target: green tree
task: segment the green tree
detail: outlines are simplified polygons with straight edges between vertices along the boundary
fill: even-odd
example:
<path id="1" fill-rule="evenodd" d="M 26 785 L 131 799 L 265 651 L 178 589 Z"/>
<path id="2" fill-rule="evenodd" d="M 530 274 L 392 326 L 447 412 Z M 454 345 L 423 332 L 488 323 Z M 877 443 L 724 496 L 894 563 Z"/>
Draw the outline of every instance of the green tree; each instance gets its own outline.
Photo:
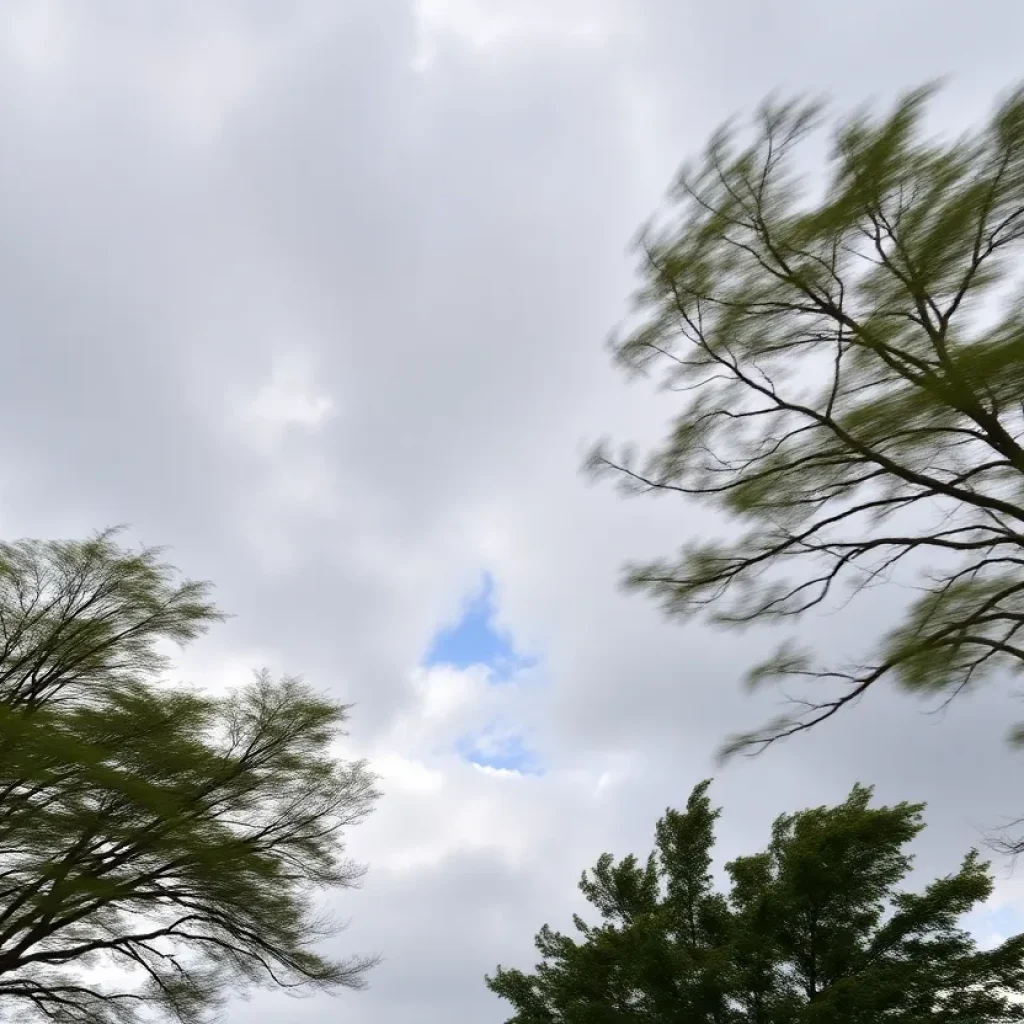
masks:
<path id="1" fill-rule="evenodd" d="M 643 284 L 637 295 L 636 316 L 611 341 L 618 361 L 630 371 L 659 374 L 683 405 L 665 442 L 642 458 L 599 444 L 588 463 L 592 472 L 613 474 L 629 493 L 676 493 L 713 507 L 735 528 L 732 537 L 694 539 L 673 557 L 628 567 L 627 585 L 653 594 L 673 617 L 702 617 L 723 628 L 792 623 L 810 609 L 854 600 L 868 585 L 896 577 L 914 584 L 918 593 L 896 625 L 853 664 L 834 664 L 788 639 L 749 678 L 804 681 L 811 687 L 789 714 L 731 742 L 727 749 L 753 751 L 822 722 L 885 678 L 945 700 L 994 672 L 1019 673 L 1024 666 L 1024 304 L 1019 272 L 1024 241 L 1024 87 L 1011 94 L 976 133 L 951 141 L 928 136 L 923 120 L 932 88 L 906 94 L 887 117 L 864 112 L 838 122 L 821 190 L 801 176 L 798 153 L 822 123 L 822 107 L 814 102 L 767 103 L 747 140 L 728 125 L 713 136 L 701 161 L 681 172 L 664 215 L 640 233 Z"/>
<path id="2" fill-rule="evenodd" d="M 956 873 L 937 879 L 918 894 L 901 889 L 913 861 L 905 848 L 923 830 L 922 805 L 871 806 L 871 789 L 857 785 L 844 803 L 779 817 L 765 851 L 727 863 L 728 895 L 716 893 L 710 872 L 717 810 L 710 808 L 706 781 L 695 788 L 684 812 L 669 809 L 656 827 L 655 851 L 642 866 L 633 856 L 617 863 L 606 853 L 580 882 L 581 890 L 603 919 L 594 926 L 575 916 L 576 939 L 544 927 L 535 940 L 542 959 L 532 974 L 500 967 L 485 983 L 515 1009 L 508 1024 L 878 1024 L 986 1024 L 1024 1020 L 1024 1003 L 1011 995 L 1024 985 L 1024 935 L 982 952 L 958 923 L 962 916 L 987 898 L 992 888 L 988 867 L 971 851 Z"/>
<path id="3" fill-rule="evenodd" d="M 357 885 L 362 869 L 344 859 L 340 834 L 365 816 L 376 798 L 373 777 L 362 762 L 340 763 L 332 752 L 347 711 L 292 678 L 276 682 L 263 672 L 247 687 L 216 698 L 167 683 L 161 643 L 187 643 L 222 617 L 208 599 L 207 585 L 179 579 L 154 550 L 128 551 L 108 532 L 85 542 L 0 544 L 0 1017 L 21 1021 L 42 1020 L 73 1024 L 123 1024 L 160 1015 L 183 1022 L 203 1021 L 231 990 L 260 984 L 296 990 L 358 986 L 374 957 L 332 960 L 317 950 L 333 923 L 315 909 L 318 890 Z"/>

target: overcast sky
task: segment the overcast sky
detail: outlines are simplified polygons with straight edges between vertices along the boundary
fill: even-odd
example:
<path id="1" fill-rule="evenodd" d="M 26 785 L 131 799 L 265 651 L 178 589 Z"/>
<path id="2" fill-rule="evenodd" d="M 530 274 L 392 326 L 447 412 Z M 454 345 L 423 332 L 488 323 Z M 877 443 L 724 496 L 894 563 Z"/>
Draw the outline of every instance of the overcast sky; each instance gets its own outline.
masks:
<path id="1" fill-rule="evenodd" d="M 774 706 L 744 696 L 737 681 L 767 642 L 668 625 L 645 599 L 617 591 L 621 562 L 666 552 L 707 523 L 707 514 L 672 502 L 627 501 L 577 475 L 583 447 L 598 436 L 653 437 L 670 408 L 612 370 L 602 340 L 624 313 L 634 274 L 628 239 L 658 204 L 674 170 L 726 116 L 751 109 L 770 90 L 825 90 L 846 106 L 952 74 L 936 111 L 945 125 L 969 126 L 1019 74 L 1024 5 L 1007 0 L 862 0 L 847 4 L 811 0 L 194 0 L 9 0 L 0 7 L 0 340 L 4 352 L 0 432 L 0 529 L 5 537 L 82 535 L 99 526 L 130 522 L 132 540 L 167 545 L 189 575 L 215 580 L 221 605 L 237 616 L 190 651 L 181 664 L 186 679 L 222 688 L 261 666 L 294 673 L 354 704 L 349 750 L 372 757 L 386 793 L 374 818 L 351 835 L 350 851 L 371 866 L 364 888 L 335 901 L 350 924 L 337 949 L 385 954 L 366 991 L 303 1002 L 258 994 L 228 1014 L 230 1024 L 355 1021 L 365 1024 L 494 1024 L 506 1013 L 482 982 L 497 963 L 528 966 L 539 925 L 569 926 L 579 873 L 603 851 L 647 853 L 656 817 L 714 771 L 713 752 L 727 733 L 759 723 Z M 894 693 L 880 693 L 820 732 L 719 771 L 712 795 L 723 807 L 721 859 L 762 845 L 777 813 L 843 798 L 856 780 L 876 784 L 882 799 L 928 800 L 930 828 L 918 846 L 921 871 L 949 872 L 986 828 L 1022 811 L 1022 762 L 1001 741 L 1020 706 L 996 686 L 939 718 Z M 1024 881 L 1001 868 L 996 899 L 972 921 L 983 941 L 1024 926 Z M 817 625 L 843 650 L 884 625 L 900 598 L 876 600 L 868 617 Z"/>

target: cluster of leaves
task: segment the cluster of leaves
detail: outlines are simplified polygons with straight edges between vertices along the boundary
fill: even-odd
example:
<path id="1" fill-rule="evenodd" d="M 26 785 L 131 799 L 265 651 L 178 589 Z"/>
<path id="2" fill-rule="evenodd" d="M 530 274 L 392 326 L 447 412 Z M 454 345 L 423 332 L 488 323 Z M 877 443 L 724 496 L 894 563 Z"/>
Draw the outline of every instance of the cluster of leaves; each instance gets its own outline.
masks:
<path id="1" fill-rule="evenodd" d="M 750 679 L 803 679 L 817 687 L 794 711 L 729 746 L 752 751 L 823 721 L 884 677 L 945 699 L 995 671 L 1024 669 L 1024 305 L 1019 272 L 1024 243 L 1024 87 L 1008 97 L 978 133 L 952 141 L 929 139 L 923 128 L 930 88 L 907 94 L 888 117 L 860 114 L 837 125 L 823 196 L 818 200 L 794 167 L 801 145 L 821 123 L 821 106 L 813 102 L 770 103 L 760 112 L 755 139 L 745 145 L 730 125 L 713 136 L 702 162 L 681 172 L 666 216 L 640 236 L 643 279 L 635 323 L 612 341 L 618 360 L 632 372 L 660 371 L 684 404 L 667 439 L 644 461 L 597 446 L 588 465 L 596 473 L 611 473 L 632 493 L 675 493 L 714 506 L 738 527 L 735 540 L 693 541 L 677 556 L 629 568 L 627 585 L 650 592 L 675 616 L 700 616 L 726 628 L 791 622 L 805 612 L 898 574 L 919 588 L 904 617 L 862 660 L 850 665 L 823 664 L 815 651 L 785 643 Z"/>
<path id="2" fill-rule="evenodd" d="M 717 811 L 710 807 L 707 781 L 695 788 L 684 812 L 670 809 L 657 824 L 655 850 L 643 865 L 630 855 L 617 863 L 606 853 L 579 886 L 602 919 L 598 926 L 574 917 L 578 939 L 543 928 L 535 941 L 542 958 L 533 974 L 499 967 L 487 986 L 515 1008 L 509 1024 L 825 1024 L 927 1024 L 988 1024 L 1024 1020 L 1024 1003 L 1010 995 L 1024 985 L 1024 935 L 982 952 L 957 921 L 989 896 L 992 886 L 987 866 L 971 851 L 958 871 L 915 893 L 899 889 L 912 865 L 906 847 L 922 829 L 922 805 L 870 806 L 871 791 L 858 785 L 843 804 L 780 816 L 765 851 L 727 864 L 729 894 L 716 893 L 710 873 Z"/>
<path id="3" fill-rule="evenodd" d="M 298 989 L 359 984 L 373 957 L 336 962 L 317 952 L 318 941 L 332 930 L 331 921 L 314 910 L 317 889 L 356 885 L 362 870 L 342 857 L 341 832 L 368 813 L 376 796 L 372 776 L 361 762 L 339 763 L 332 751 L 347 709 L 322 698 L 296 680 L 258 675 L 252 685 L 222 697 L 206 696 L 162 682 L 161 642 L 187 643 L 220 618 L 204 584 L 180 581 L 154 550 L 125 551 L 108 532 L 86 542 L 0 544 L 0 1016 L 75 1024 L 125 1024 L 161 1011 L 183 1022 L 201 1021 L 234 986 L 259 983 Z"/>

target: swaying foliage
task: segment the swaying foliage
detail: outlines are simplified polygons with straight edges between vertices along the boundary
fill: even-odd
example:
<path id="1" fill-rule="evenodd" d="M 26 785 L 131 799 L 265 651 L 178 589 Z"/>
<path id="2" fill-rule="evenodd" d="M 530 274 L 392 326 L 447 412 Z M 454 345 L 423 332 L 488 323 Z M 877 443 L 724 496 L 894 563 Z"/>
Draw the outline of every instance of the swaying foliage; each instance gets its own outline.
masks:
<path id="1" fill-rule="evenodd" d="M 107 532 L 87 542 L 0 544 L 0 1018 L 81 1024 L 125 1024 L 162 1014 L 182 1022 L 199 1022 L 235 987 L 259 984 L 298 989 L 358 986 L 373 957 L 334 961 L 317 952 L 317 942 L 332 932 L 331 922 L 314 909 L 318 890 L 356 885 L 362 870 L 342 857 L 341 832 L 365 817 L 377 795 L 363 762 L 339 763 L 331 751 L 347 712 L 291 678 L 276 683 L 264 672 L 249 687 L 215 698 L 165 683 L 159 641 L 188 642 L 220 618 L 203 583 L 181 582 L 154 550 L 124 551 Z"/>
<path id="2" fill-rule="evenodd" d="M 907 94 L 887 118 L 860 114 L 838 124 L 821 199 L 795 171 L 796 153 L 822 121 L 818 103 L 766 104 L 749 146 L 728 126 L 713 137 L 700 164 L 681 172 L 666 217 L 641 235 L 644 284 L 637 297 L 637 321 L 612 343 L 619 361 L 633 372 L 664 371 L 664 382 L 684 403 L 668 439 L 644 461 L 597 446 L 589 468 L 617 476 L 629 492 L 683 494 L 725 513 L 742 534 L 732 540 L 692 541 L 675 557 L 629 568 L 627 584 L 653 594 L 674 617 L 702 616 L 723 628 L 788 621 L 898 574 L 918 590 L 903 619 L 854 665 L 823 663 L 816 652 L 787 643 L 749 678 L 804 680 L 815 685 L 795 711 L 729 744 L 752 752 L 828 718 L 884 678 L 945 699 L 996 671 L 1020 672 L 1024 665 L 1024 298 L 1019 271 L 1024 243 L 1024 87 L 1008 97 L 977 133 L 951 142 L 928 138 L 922 123 L 932 89 Z"/>
<path id="3" fill-rule="evenodd" d="M 858 785 L 840 806 L 815 808 L 776 819 L 768 848 L 725 865 L 730 882 L 728 895 L 715 892 L 710 871 L 717 810 L 710 809 L 707 781 L 695 787 L 684 812 L 670 809 L 657 824 L 655 850 L 642 865 L 630 855 L 617 863 L 606 853 L 579 886 L 602 920 L 597 926 L 574 917 L 578 939 L 543 928 L 535 940 L 542 959 L 533 974 L 499 967 L 487 986 L 514 1007 L 508 1024 L 818 1024 L 988 1024 L 1024 1020 L 1024 1003 L 1010 995 L 1024 985 L 1024 935 L 989 951 L 980 951 L 957 921 L 990 894 L 988 867 L 971 851 L 956 873 L 936 880 L 918 894 L 900 889 L 913 861 L 905 848 L 923 828 L 922 805 L 870 806 L 871 790 Z"/>

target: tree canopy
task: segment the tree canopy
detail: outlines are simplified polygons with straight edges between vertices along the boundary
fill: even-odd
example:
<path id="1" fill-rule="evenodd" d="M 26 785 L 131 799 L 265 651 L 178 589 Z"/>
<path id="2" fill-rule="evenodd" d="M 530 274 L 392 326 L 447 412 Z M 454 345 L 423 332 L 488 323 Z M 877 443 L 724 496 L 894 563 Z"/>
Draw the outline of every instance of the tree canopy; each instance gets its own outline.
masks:
<path id="1" fill-rule="evenodd" d="M 956 871 L 915 892 L 902 888 L 913 861 L 906 847 L 923 830 L 922 805 L 871 806 L 871 789 L 858 785 L 839 806 L 815 808 L 777 818 L 765 850 L 727 863 L 728 893 L 715 891 L 711 869 L 717 811 L 711 808 L 707 781 L 694 788 L 684 811 L 669 809 L 656 827 L 654 852 L 644 861 L 602 855 L 579 887 L 601 920 L 594 925 L 574 916 L 575 938 L 543 926 L 535 941 L 542 960 L 532 973 L 499 967 L 486 985 L 513 1007 L 509 1024 L 702 1024 L 928 1024 L 993 1024 L 1024 1019 L 1024 1003 L 1012 996 L 1024 983 L 1024 935 L 982 951 L 957 922 L 992 891 L 988 867 L 972 850 Z"/>
<path id="2" fill-rule="evenodd" d="M 979 130 L 954 140 L 928 136 L 924 122 L 933 88 L 909 92 L 886 117 L 864 111 L 839 121 L 819 191 L 799 156 L 823 122 L 823 105 L 808 100 L 765 104 L 748 139 L 729 124 L 713 136 L 701 161 L 682 170 L 665 210 L 639 236 L 643 280 L 634 317 L 611 341 L 618 361 L 630 371 L 658 373 L 683 406 L 663 444 L 641 459 L 601 443 L 588 462 L 593 472 L 613 474 L 630 493 L 674 493 L 716 508 L 735 528 L 732 537 L 690 539 L 679 555 L 628 567 L 627 585 L 651 593 L 675 617 L 703 616 L 720 627 L 791 623 L 812 609 L 851 600 L 864 588 L 897 576 L 917 589 L 902 618 L 853 664 L 835 664 L 789 638 L 749 678 L 808 682 L 795 710 L 728 745 L 750 751 L 820 723 L 884 679 L 946 699 L 995 672 L 1020 672 L 1024 665 L 1024 297 L 1019 271 L 1024 235 L 1024 87 L 1008 96 Z"/>
<path id="3" fill-rule="evenodd" d="M 365 817 L 376 797 L 373 778 L 362 761 L 340 762 L 332 751 L 348 709 L 318 695 L 298 680 L 258 674 L 250 686 L 214 697 L 166 682 L 161 642 L 187 643 L 221 618 L 205 584 L 180 580 L 155 550 L 128 551 L 107 533 L 86 541 L 0 544 L 0 1015 L 6 1019 L 55 1021 L 64 1024 L 127 1024 L 159 1013 L 182 1022 L 199 1022 L 233 989 L 258 984 L 297 990 L 359 985 L 374 957 L 331 960 L 317 946 L 334 926 L 315 906 L 318 891 L 356 885 L 363 870 L 343 857 L 342 831 Z"/>

